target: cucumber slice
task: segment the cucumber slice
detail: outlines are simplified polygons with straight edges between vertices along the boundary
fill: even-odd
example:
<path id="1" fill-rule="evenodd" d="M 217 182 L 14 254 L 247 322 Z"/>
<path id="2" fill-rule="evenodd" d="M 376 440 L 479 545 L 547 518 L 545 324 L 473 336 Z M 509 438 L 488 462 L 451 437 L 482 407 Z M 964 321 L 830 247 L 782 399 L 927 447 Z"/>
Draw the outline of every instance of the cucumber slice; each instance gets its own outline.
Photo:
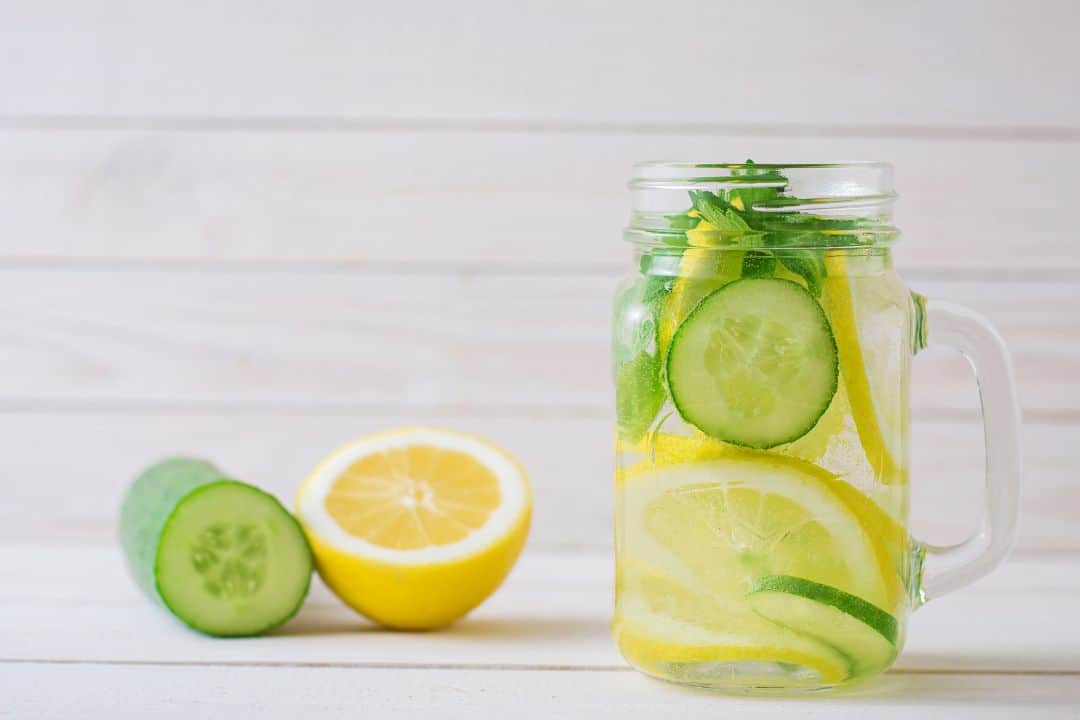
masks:
<path id="1" fill-rule="evenodd" d="M 775 575 L 763 578 L 754 585 L 748 595 L 748 603 L 758 614 L 783 626 L 800 632 L 833 646 L 848 657 L 852 663 L 854 676 L 880 671 L 891 663 L 897 652 L 898 624 L 895 617 L 867 601 L 831 586 L 792 576 Z"/>
<path id="2" fill-rule="evenodd" d="M 838 387 L 838 350 L 824 311 L 807 290 L 795 282 L 774 278 L 750 278 L 731 282 L 704 298 L 677 329 L 667 359 L 667 378 L 672 399 L 682 418 L 714 438 L 745 447 L 764 449 L 791 442 L 810 432 L 827 409 Z"/>
<path id="3" fill-rule="evenodd" d="M 158 463 L 139 476 L 128 491 L 121 513 L 120 533 L 122 546 L 134 577 L 143 590 L 191 628 L 216 636 L 245 636 L 259 634 L 284 622 L 296 613 L 308 592 L 313 568 L 312 554 L 298 522 L 274 497 L 250 485 L 225 477 L 215 466 L 200 460 L 177 458 Z"/>

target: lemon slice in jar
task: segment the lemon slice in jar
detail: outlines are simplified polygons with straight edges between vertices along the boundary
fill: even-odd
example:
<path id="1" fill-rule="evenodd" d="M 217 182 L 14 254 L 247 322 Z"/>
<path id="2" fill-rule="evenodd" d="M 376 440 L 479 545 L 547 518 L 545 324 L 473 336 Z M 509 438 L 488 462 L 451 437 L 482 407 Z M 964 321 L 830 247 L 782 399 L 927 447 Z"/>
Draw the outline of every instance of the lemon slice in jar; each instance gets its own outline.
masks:
<path id="1" fill-rule="evenodd" d="M 823 302 L 836 340 L 842 376 L 860 442 L 875 477 L 885 484 L 901 484 L 907 482 L 907 429 L 910 414 L 904 395 L 907 390 L 907 366 L 910 349 L 904 344 L 908 334 L 896 330 L 908 326 L 908 309 L 901 303 L 908 295 L 891 277 L 877 272 L 863 275 L 858 272 L 863 265 L 881 261 L 873 257 L 848 257 L 842 253 L 826 253 L 827 276 L 824 283 Z"/>

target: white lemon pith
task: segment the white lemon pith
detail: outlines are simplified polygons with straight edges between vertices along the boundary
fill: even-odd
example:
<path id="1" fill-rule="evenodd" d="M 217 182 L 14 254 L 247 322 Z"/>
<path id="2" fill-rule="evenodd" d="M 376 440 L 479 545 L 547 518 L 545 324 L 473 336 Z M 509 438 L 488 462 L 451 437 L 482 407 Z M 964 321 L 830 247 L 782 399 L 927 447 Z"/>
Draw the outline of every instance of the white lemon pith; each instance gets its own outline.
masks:
<path id="1" fill-rule="evenodd" d="M 337 450 L 316 467 L 301 487 L 297 497 L 297 513 L 311 543 L 320 576 L 343 601 L 370 618 L 389 627 L 424 629 L 450 624 L 480 603 L 498 587 L 515 562 L 527 537 L 531 511 L 531 493 L 524 470 L 508 453 L 477 437 L 443 430 L 416 428 L 368 436 Z"/>

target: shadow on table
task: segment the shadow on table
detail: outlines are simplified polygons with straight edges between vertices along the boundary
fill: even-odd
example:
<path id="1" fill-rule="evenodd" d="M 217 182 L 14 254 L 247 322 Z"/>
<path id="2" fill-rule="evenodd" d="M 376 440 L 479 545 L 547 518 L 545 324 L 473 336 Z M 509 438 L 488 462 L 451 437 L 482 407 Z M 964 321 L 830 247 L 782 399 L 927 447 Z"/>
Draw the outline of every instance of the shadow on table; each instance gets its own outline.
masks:
<path id="1" fill-rule="evenodd" d="M 812 708 L 815 704 L 869 706 L 895 706 L 899 703 L 906 707 L 980 706 L 985 707 L 1009 706 L 1042 707 L 1058 705 L 1076 707 L 1080 702 L 1080 683 L 1075 675 L 1047 673 L 1026 674 L 913 671 L 896 670 L 846 689 L 804 694 L 764 693 L 760 694 L 726 693 L 670 684 L 634 673 L 628 673 L 627 682 L 657 683 L 679 693 L 686 693 L 705 698 L 730 698 L 765 703 L 777 708 L 791 707 Z"/>
<path id="2" fill-rule="evenodd" d="M 971 655 L 949 654 L 902 653 L 898 662 L 897 672 L 916 672 L 906 668 L 916 668 L 922 672 L 947 673 L 1020 673 L 1049 674 L 1066 672 L 1080 674 L 1080 648 L 1065 657 L 1059 651 L 1052 655 L 1040 655 L 1028 653 L 1015 655 L 1001 654 L 994 655 L 986 654 Z"/>
<path id="3" fill-rule="evenodd" d="M 872 703 L 876 701 L 891 702 L 901 700 L 907 705 L 975 704 L 986 705 L 1037 705 L 1058 704 L 1074 706 L 1080 701 L 1080 686 L 1075 676 L 1060 674 L 1025 674 L 1001 673 L 910 671 L 896 670 L 851 688 L 817 696 L 841 702 L 852 700 Z"/>
<path id="4" fill-rule="evenodd" d="M 607 623 L 595 619 L 581 618 L 477 618 L 472 620 L 467 619 L 443 631 L 447 634 L 457 637 L 478 637 L 515 639 L 558 638 L 567 639 L 608 638 L 610 635 Z"/>
<path id="5" fill-rule="evenodd" d="M 468 617 L 448 627 L 431 631 L 445 637 L 460 638 L 480 638 L 511 641 L 519 640 L 524 642 L 538 638 L 561 639 L 589 639 L 608 636 L 609 631 L 606 623 L 594 619 L 578 618 Z M 311 636 L 350 633 L 388 633 L 399 632 L 378 626 L 346 608 L 319 604 L 305 606 L 297 616 L 272 634 L 280 636 L 304 635 Z"/>

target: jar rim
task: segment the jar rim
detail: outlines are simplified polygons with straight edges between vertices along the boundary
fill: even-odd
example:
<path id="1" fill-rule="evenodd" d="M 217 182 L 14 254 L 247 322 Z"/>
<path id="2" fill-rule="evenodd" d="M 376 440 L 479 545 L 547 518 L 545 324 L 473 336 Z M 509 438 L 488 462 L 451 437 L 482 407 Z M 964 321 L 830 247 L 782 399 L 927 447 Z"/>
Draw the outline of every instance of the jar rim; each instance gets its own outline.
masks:
<path id="1" fill-rule="evenodd" d="M 894 196 L 893 183 L 893 166 L 890 162 L 871 160 L 784 162 L 727 162 L 664 160 L 650 160 L 633 163 L 630 184 L 631 189 L 673 189 L 730 183 L 740 186 L 776 186 L 777 180 L 768 176 L 784 173 L 789 174 L 782 179 L 790 181 L 790 173 L 795 173 L 801 181 L 820 187 L 824 190 L 837 190 L 836 185 L 842 185 L 849 190 L 854 189 L 853 182 L 867 191 L 858 194 L 878 196 Z M 839 196 L 826 192 L 818 192 L 813 195 L 820 198 Z M 852 192 L 845 192 L 840 196 L 851 197 Z"/>
<path id="2" fill-rule="evenodd" d="M 653 160 L 634 163 L 629 187 L 633 194 L 632 213 L 627 236 L 636 242 L 673 242 L 694 245 L 752 244 L 768 247 L 823 247 L 890 244 L 900 234 L 891 222 L 896 195 L 893 185 L 893 164 L 883 161 L 788 162 L 720 162 Z M 729 223 L 720 216 L 717 227 L 690 232 L 673 226 L 671 219 L 699 208 L 699 202 L 712 196 L 718 212 L 740 215 Z M 812 217 L 812 226 L 801 222 Z"/>
<path id="3" fill-rule="evenodd" d="M 662 166 L 669 167 L 706 168 L 760 169 L 807 168 L 876 167 L 891 170 L 893 166 L 890 162 L 873 160 L 821 161 L 767 162 L 722 162 L 671 160 L 647 160 L 634 162 L 633 166 L 636 170 Z"/>

